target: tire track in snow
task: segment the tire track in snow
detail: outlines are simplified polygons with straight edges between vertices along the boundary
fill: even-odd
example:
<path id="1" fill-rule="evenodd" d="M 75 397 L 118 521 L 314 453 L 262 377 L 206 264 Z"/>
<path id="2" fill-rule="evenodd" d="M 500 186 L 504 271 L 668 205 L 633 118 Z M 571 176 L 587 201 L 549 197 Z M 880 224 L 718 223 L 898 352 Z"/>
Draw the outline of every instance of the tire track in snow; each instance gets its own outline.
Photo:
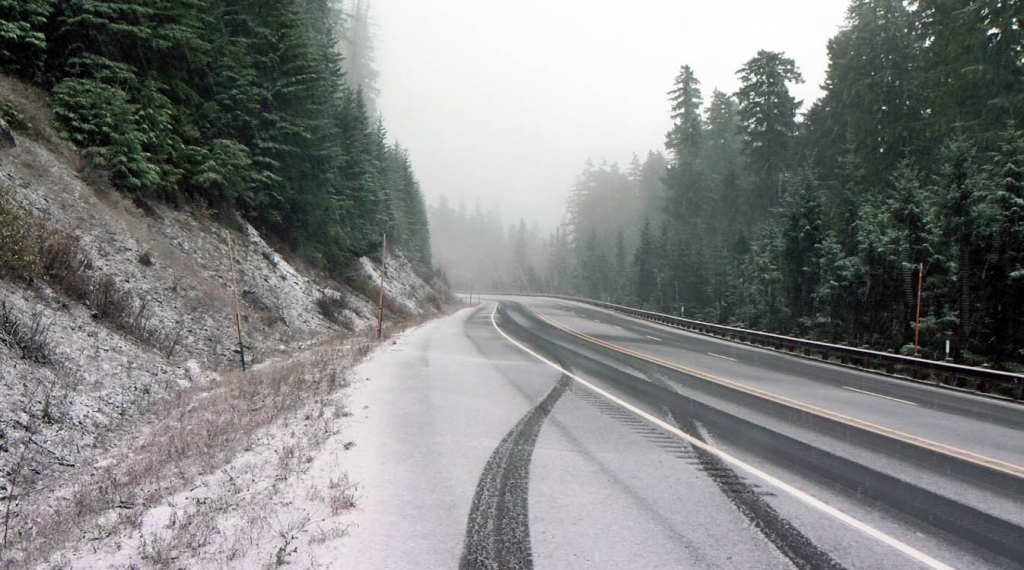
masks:
<path id="1" fill-rule="evenodd" d="M 727 464 L 718 457 L 701 448 L 691 446 L 701 468 L 739 512 L 784 556 L 799 570 L 821 569 L 844 570 L 843 566 L 815 544 L 789 521 L 780 515 L 751 484 L 741 477 Z M 680 429 L 709 444 L 703 432 L 692 418 L 679 419 L 673 418 Z"/>
<path id="2" fill-rule="evenodd" d="M 572 379 L 564 374 L 543 400 L 520 420 L 505 436 L 494 451 L 485 466 L 477 486 L 469 514 L 459 570 L 486 570 L 496 569 L 527 570 L 533 568 L 528 517 L 528 493 L 529 473 L 533 450 L 544 422 L 556 404 L 572 383 Z"/>

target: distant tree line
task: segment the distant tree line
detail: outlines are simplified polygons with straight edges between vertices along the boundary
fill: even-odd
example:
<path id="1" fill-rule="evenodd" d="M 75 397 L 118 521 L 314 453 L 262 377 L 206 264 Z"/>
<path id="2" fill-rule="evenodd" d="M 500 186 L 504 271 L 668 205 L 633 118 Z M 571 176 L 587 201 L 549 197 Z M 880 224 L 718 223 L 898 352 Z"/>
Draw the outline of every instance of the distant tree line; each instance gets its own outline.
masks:
<path id="1" fill-rule="evenodd" d="M 541 290 L 617 301 L 704 320 L 880 349 L 912 352 L 920 270 L 923 266 L 920 331 L 923 355 L 942 359 L 949 339 L 954 360 L 1020 370 L 1024 361 L 1024 110 L 1024 3 L 992 0 L 855 0 L 849 6 L 845 25 L 828 44 L 829 64 L 823 95 L 801 118 L 789 87 L 803 80 L 795 62 L 780 52 L 760 51 L 737 71 L 741 87 L 733 94 L 714 90 L 706 100 L 693 68 L 683 65 L 669 94 L 674 125 L 666 137 L 665 153 L 652 153 L 623 171 L 615 165 L 588 165 L 572 191 L 565 224 L 549 237 L 546 255 L 531 261 Z"/>
<path id="2" fill-rule="evenodd" d="M 519 292 L 541 291 L 544 287 L 541 275 L 535 266 L 545 255 L 544 239 L 537 225 L 528 226 L 524 220 L 505 226 L 496 208 L 483 211 L 478 202 L 470 213 L 462 201 L 454 208 L 444 196 L 428 209 L 431 231 L 434 263 L 444 272 L 452 287 L 460 291 Z"/>
<path id="3" fill-rule="evenodd" d="M 411 259 L 430 266 L 430 245 L 425 205 L 407 153 L 388 141 L 382 123 L 369 112 L 376 94 L 367 3 L 319 0 L 0 0 L 0 71 L 18 76 L 51 91 L 57 124 L 76 147 L 109 172 L 111 185 L 138 201 L 161 201 L 174 205 L 199 204 L 230 220 L 239 215 L 317 266 L 339 276 L 354 258 L 380 250 L 382 232 Z"/>

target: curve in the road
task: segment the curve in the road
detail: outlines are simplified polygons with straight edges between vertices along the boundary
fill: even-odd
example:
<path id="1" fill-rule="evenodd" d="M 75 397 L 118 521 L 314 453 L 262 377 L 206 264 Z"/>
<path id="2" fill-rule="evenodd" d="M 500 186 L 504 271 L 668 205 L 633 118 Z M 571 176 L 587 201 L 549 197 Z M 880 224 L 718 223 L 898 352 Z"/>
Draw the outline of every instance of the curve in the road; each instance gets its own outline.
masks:
<path id="1" fill-rule="evenodd" d="M 1018 478 L 1024 478 L 1024 467 L 900 431 L 812 405 L 749 386 L 635 351 L 572 329 L 532 309 L 527 308 L 537 317 L 556 328 L 581 339 L 610 350 L 636 358 L 698 378 L 808 413 L 891 438 L 963 461 L 968 462 Z"/>
<path id="2" fill-rule="evenodd" d="M 718 458 L 725 463 L 772 486 L 809 506 L 834 518 L 876 540 L 893 548 L 929 568 L 945 570 L 952 567 L 872 526 L 750 464 L 687 433 L 678 427 L 622 399 L 566 369 L 566 368 L 521 343 L 499 327 L 495 319 L 498 309 L 496 304 L 491 319 L 496 330 L 510 342 L 529 354 L 559 371 L 608 401 L 639 416 L 689 443 L 695 450 L 699 449 Z"/>

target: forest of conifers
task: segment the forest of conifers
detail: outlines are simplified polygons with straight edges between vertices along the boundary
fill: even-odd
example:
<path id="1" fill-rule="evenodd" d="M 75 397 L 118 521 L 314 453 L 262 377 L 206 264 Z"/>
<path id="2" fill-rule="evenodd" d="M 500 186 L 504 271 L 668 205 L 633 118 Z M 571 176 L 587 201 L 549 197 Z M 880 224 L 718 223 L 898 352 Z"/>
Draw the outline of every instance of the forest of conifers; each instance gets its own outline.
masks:
<path id="1" fill-rule="evenodd" d="M 828 44 L 829 65 L 822 96 L 798 116 L 800 105 L 788 88 L 801 80 L 798 64 L 780 52 L 759 51 L 737 71 L 740 87 L 735 93 L 703 92 L 695 70 L 682 66 L 668 95 L 674 126 L 666 137 L 664 152 L 653 152 L 627 166 L 589 164 L 571 191 L 564 225 L 548 237 L 524 223 L 504 229 L 493 213 L 469 213 L 443 202 L 430 209 L 441 247 L 454 234 L 496 265 L 488 246 L 503 247 L 510 272 L 493 267 L 482 274 L 451 274 L 464 287 L 569 294 L 639 306 L 698 319 L 906 353 L 913 351 L 919 271 L 923 267 L 920 330 L 922 355 L 943 359 L 948 339 L 956 361 L 1022 370 L 1024 352 L 1024 2 L 1000 0 L 856 0 L 849 6 L 846 24 Z"/>
<path id="2" fill-rule="evenodd" d="M 334 0 L 0 0 L 0 72 L 15 75 L 50 92 L 56 121 L 71 142 L 109 175 L 110 184 L 141 203 L 155 201 L 206 208 L 231 221 L 237 214 L 314 265 L 338 277 L 356 257 L 381 250 L 381 233 L 413 260 L 430 266 L 429 234 L 425 205 L 406 151 L 389 141 L 372 107 L 375 90 L 366 2 Z"/>

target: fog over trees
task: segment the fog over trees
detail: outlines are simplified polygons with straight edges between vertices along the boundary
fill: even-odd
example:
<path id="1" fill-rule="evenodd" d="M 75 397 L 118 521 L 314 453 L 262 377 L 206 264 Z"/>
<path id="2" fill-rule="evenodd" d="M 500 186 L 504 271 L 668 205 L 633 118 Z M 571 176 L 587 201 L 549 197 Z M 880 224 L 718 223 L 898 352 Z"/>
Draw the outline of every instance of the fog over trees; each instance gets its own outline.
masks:
<path id="1" fill-rule="evenodd" d="M 570 191 L 563 225 L 543 236 L 527 220 L 506 225 L 497 214 L 441 202 L 430 208 L 436 256 L 458 288 L 507 292 L 563 293 L 643 307 L 704 320 L 874 348 L 912 352 L 919 270 L 923 267 L 921 330 L 922 353 L 941 359 L 948 339 L 955 360 L 1021 370 L 1024 354 L 1024 127 L 1024 3 L 989 0 L 947 1 L 853 0 L 844 25 L 828 44 L 829 66 L 822 96 L 801 116 L 791 88 L 802 79 L 798 64 L 784 53 L 760 50 L 736 71 L 741 86 L 735 93 L 705 92 L 692 68 L 683 64 L 674 80 L 667 78 L 667 109 L 674 120 L 663 147 L 625 165 L 588 163 Z"/>
<path id="2" fill-rule="evenodd" d="M 429 232 L 424 201 L 407 152 L 388 138 L 381 119 L 375 113 L 376 82 L 368 0 L 0 0 L 0 71 L 16 75 L 51 92 L 56 122 L 71 142 L 108 174 L 110 183 L 144 207 L 149 200 L 205 208 L 229 222 L 239 215 L 319 268 L 341 277 L 355 258 L 380 251 L 383 232 L 414 261 L 430 266 Z"/>

